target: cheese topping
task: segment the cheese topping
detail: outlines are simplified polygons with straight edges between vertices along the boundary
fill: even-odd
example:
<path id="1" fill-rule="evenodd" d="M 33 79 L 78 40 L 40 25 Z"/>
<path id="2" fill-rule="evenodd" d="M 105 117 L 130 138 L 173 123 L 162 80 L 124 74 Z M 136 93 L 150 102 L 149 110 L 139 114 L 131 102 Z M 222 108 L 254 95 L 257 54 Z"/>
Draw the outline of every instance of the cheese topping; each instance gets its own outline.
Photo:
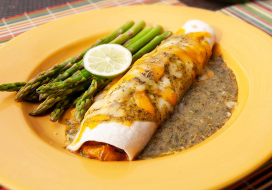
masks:
<path id="1" fill-rule="evenodd" d="M 72 151 L 74 145 L 80 141 L 83 134 L 86 130 L 90 131 L 100 124 L 115 123 L 120 123 L 120 127 L 131 125 L 134 127 L 133 123 L 138 121 L 155 124 L 155 128 L 167 118 L 172 111 L 174 107 L 181 99 L 192 83 L 196 75 L 200 75 L 203 71 L 203 66 L 207 63 L 212 52 L 211 50 L 213 41 L 210 33 L 200 29 L 196 32 L 192 33 L 187 33 L 187 29 L 183 29 L 175 34 L 168 38 L 152 52 L 146 55 L 134 63 L 131 69 L 116 83 L 109 89 L 102 99 L 96 101 L 87 112 L 81 126 L 81 129 L 76 139 L 69 147 Z M 149 138 L 144 140 L 148 142 Z M 185 23 L 191 27 L 195 27 Z M 189 28 L 189 31 L 194 30 Z"/>
<path id="2" fill-rule="evenodd" d="M 122 78 L 112 87 L 108 91 L 104 98 L 94 103 L 86 115 L 81 128 L 87 127 L 93 129 L 98 123 L 109 122 L 118 122 L 122 123 L 128 121 L 149 121 L 154 122 L 158 125 L 169 115 L 173 108 L 190 86 L 193 79 L 193 70 L 200 71 L 202 67 L 208 60 L 211 54 L 211 49 L 209 44 L 205 38 L 203 38 L 204 32 L 191 35 L 193 34 L 176 34 L 170 37 L 150 55 L 146 56 L 142 59 L 138 60 L 127 74 Z M 101 115 L 106 115 L 107 117 L 100 121 L 93 120 L 92 119 Z M 189 44 L 184 47 L 183 44 Z"/>

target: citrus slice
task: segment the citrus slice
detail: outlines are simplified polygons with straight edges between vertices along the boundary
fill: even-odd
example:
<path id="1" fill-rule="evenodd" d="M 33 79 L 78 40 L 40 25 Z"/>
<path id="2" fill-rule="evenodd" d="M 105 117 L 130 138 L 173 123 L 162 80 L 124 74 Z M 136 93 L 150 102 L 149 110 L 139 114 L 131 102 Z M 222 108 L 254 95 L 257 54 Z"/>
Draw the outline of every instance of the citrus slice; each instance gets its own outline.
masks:
<path id="1" fill-rule="evenodd" d="M 132 56 L 131 52 L 122 46 L 121 45 L 113 44 L 103 44 L 105 45 L 100 45 L 89 50 L 85 55 L 83 59 L 85 69 L 87 70 L 93 74 L 102 77 L 113 77 L 118 75 L 122 73 L 127 70 L 127 69 L 130 65 L 132 60 Z"/>

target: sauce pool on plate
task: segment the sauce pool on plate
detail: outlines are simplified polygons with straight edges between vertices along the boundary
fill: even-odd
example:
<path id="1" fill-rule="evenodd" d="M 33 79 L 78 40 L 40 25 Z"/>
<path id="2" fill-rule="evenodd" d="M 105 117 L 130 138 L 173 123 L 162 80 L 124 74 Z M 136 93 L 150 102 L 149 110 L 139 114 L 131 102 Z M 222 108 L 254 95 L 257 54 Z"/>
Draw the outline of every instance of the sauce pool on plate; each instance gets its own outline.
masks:
<path id="1" fill-rule="evenodd" d="M 208 64 L 204 69 L 204 75 L 196 79 L 194 83 L 183 98 L 181 102 L 175 107 L 175 111 L 173 113 L 157 130 L 143 151 L 139 154 L 138 159 L 148 159 L 171 154 L 185 150 L 197 144 L 202 142 L 222 127 L 226 122 L 237 105 L 238 88 L 234 73 L 226 65 L 221 56 L 216 57 L 211 57 Z"/>

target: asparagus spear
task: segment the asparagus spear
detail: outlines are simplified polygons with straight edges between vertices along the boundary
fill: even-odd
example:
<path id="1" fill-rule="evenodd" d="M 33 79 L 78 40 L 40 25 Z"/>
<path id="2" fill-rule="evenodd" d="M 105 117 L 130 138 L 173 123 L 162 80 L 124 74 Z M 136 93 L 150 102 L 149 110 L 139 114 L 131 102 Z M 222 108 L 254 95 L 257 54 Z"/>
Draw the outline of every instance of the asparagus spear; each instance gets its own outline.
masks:
<path id="1" fill-rule="evenodd" d="M 71 96 L 66 99 L 64 99 L 57 103 L 57 104 L 53 112 L 51 112 L 50 119 L 50 121 L 55 122 L 60 118 L 63 113 L 65 109 L 69 107 L 71 103 L 74 99 L 74 98 L 75 97 Z"/>
<path id="2" fill-rule="evenodd" d="M 46 85 L 44 85 L 41 87 L 39 87 L 45 91 L 47 92 L 43 92 L 39 95 L 39 99 L 41 102 L 41 100 L 46 98 L 53 93 L 59 90 L 59 88 L 53 89 L 48 89 L 47 86 L 51 84 L 54 85 L 58 82 L 56 81 L 63 82 L 59 79 L 55 81 L 57 82 L 55 83 L 53 83 L 51 82 Z M 78 78 L 82 77 L 82 75 L 81 70 L 76 71 L 73 75 L 72 74 L 73 80 L 75 80 L 76 76 L 81 76 Z M 71 72 L 70 73 L 71 75 Z M 37 90 L 38 92 L 38 89 Z"/>
<path id="3" fill-rule="evenodd" d="M 39 101 L 40 101 L 46 98 L 51 94 L 49 93 L 45 93 L 43 94 L 39 94 Z"/>
<path id="4" fill-rule="evenodd" d="M 126 32 L 125 33 L 118 36 L 117 38 L 110 42 L 110 44 L 122 44 L 126 42 L 126 41 L 134 36 L 138 33 L 144 28 L 145 24 L 145 22 L 141 20 L 141 21 L 138 22 L 133 26 Z"/>
<path id="5" fill-rule="evenodd" d="M 51 83 L 59 82 L 66 79 L 71 76 L 77 71 L 83 68 L 84 67 L 83 62 L 83 60 L 80 61 L 76 63 L 70 68 L 66 70 L 61 74 L 58 75 L 55 79 L 50 82 Z"/>
<path id="6" fill-rule="evenodd" d="M 85 114 L 89 108 L 91 106 L 94 94 L 97 92 L 97 89 L 99 86 L 107 84 L 110 80 L 106 81 L 104 81 L 100 78 L 94 78 L 89 88 L 84 93 L 81 98 L 77 101 L 75 115 L 74 115 L 77 122 L 80 123 L 83 119 Z"/>
<path id="7" fill-rule="evenodd" d="M 133 54 L 148 43 L 163 31 L 163 27 L 159 25 L 157 25 L 157 26 L 153 28 L 150 32 L 140 39 L 128 47 L 126 48 Z"/>
<path id="8" fill-rule="evenodd" d="M 97 40 L 97 42 L 92 46 L 86 50 L 74 57 L 60 64 L 57 64 L 48 70 L 40 73 L 35 77 L 29 81 L 28 82 L 25 86 L 21 88 L 17 94 L 15 96 L 14 101 L 18 101 L 22 99 L 31 92 L 39 86 L 45 83 L 43 82 L 46 78 L 50 78 L 50 79 L 61 71 L 66 68 L 81 60 L 87 51 L 92 48 L 101 44 L 104 44 L 109 42 L 116 38 L 117 36 L 126 31 L 135 23 L 132 21 L 128 21 L 127 23 L 123 25 L 123 26 L 104 38 Z"/>
<path id="9" fill-rule="evenodd" d="M 147 26 L 142 30 L 135 36 L 131 39 L 129 39 L 129 40 L 125 42 L 123 46 L 126 48 L 128 47 L 143 37 L 149 32 L 151 31 L 153 27 L 151 26 Z"/>
<path id="10" fill-rule="evenodd" d="M 71 94 L 79 91 L 83 91 L 87 89 L 90 86 L 91 82 L 92 81 L 86 81 L 81 84 L 74 87 L 75 88 L 66 89 L 62 89 L 57 92 L 54 94 L 52 94 L 46 98 L 46 100 L 38 106 L 38 108 L 30 113 L 30 115 L 34 116 L 35 115 L 43 114 L 44 113 L 56 103 L 62 100 L 67 98 Z"/>
<path id="11" fill-rule="evenodd" d="M 78 101 L 81 100 L 82 96 L 83 98 L 84 92 L 71 103 L 71 107 L 75 107 Z"/>
<path id="12" fill-rule="evenodd" d="M 86 70 L 82 68 L 80 76 L 77 71 L 75 74 L 79 76 L 77 77 L 71 77 L 62 82 L 51 83 L 47 85 L 42 86 L 37 89 L 37 92 L 41 94 L 48 93 L 52 93 L 57 90 L 64 87 L 75 85 L 79 83 L 84 81 L 89 78 L 93 75 Z M 144 21 L 140 21 L 138 22 L 126 32 L 124 34 L 120 35 L 114 40 L 109 43 L 118 44 L 123 44 L 126 40 L 131 38 L 135 35 L 145 26 L 145 22 Z M 40 99 L 47 97 L 49 95 L 42 95 L 41 97 L 40 95 Z M 74 68 L 72 68 L 68 70 L 72 70 Z M 68 73 L 70 72 L 68 71 L 66 72 Z M 64 75 L 65 73 L 65 72 L 63 73 Z"/>
<path id="13" fill-rule="evenodd" d="M 68 95 L 62 96 L 53 97 L 55 96 L 53 95 L 50 96 L 42 103 L 38 106 L 38 108 L 30 113 L 28 114 L 33 116 L 43 114 L 56 103 L 64 99 L 68 98 Z"/>
<path id="14" fill-rule="evenodd" d="M 171 31 L 167 31 L 160 35 L 155 37 L 155 38 L 146 45 L 135 54 L 133 55 L 132 59 L 132 63 L 133 63 L 143 56 L 145 54 L 150 52 L 151 51 L 165 39 L 171 35 L 172 35 L 172 32 Z"/>
<path id="15" fill-rule="evenodd" d="M 81 69 L 83 70 L 80 70 L 80 75 L 77 75 L 70 77 L 64 81 L 54 83 L 43 86 L 41 86 L 36 90 L 38 94 L 45 93 L 52 93 L 58 91 L 60 89 L 70 87 L 74 85 L 76 85 L 89 79 L 93 76 L 92 74 L 85 69 Z"/>
<path id="16" fill-rule="evenodd" d="M 27 96 L 23 98 L 24 101 L 31 102 L 38 102 L 39 100 L 39 93 L 38 95 L 35 91 L 31 93 L 27 95 Z"/>
<path id="17" fill-rule="evenodd" d="M 123 25 L 123 26 L 116 30 L 112 33 L 104 38 L 100 39 L 98 39 L 96 43 L 95 43 L 93 47 L 103 44 L 109 43 L 110 42 L 120 35 L 121 34 L 122 34 L 132 27 L 133 27 L 134 23 L 133 21 L 128 21 L 128 22 Z M 87 49 L 86 52 L 88 51 Z"/>
<path id="18" fill-rule="evenodd" d="M 53 93 L 58 91 L 60 89 L 54 89 L 56 90 L 51 89 L 53 90 L 49 90 L 48 92 L 44 92 L 39 95 L 39 99 L 41 102 L 41 100 L 46 98 Z M 72 76 L 72 77 L 81 76 L 81 70 L 79 70 L 75 72 Z M 52 82 L 47 83 L 49 84 L 44 85 L 42 86 L 46 86 L 52 83 Z M 61 80 L 57 80 L 60 82 L 61 82 Z"/>
<path id="19" fill-rule="evenodd" d="M 25 87 L 26 82 L 16 82 L 14 83 L 9 83 L 0 85 L 0 91 L 10 91 L 8 92 L 16 91 L 20 90 L 24 85 Z"/>
<path id="20" fill-rule="evenodd" d="M 39 95 L 39 99 L 41 102 L 41 100 L 46 98 L 53 93 L 59 90 L 60 89 L 53 89 L 51 90 L 50 90 L 47 92 L 43 92 L 43 93 Z M 75 72 L 75 73 L 71 76 L 75 78 L 77 76 L 81 76 L 81 70 L 79 70 Z M 51 82 L 46 85 L 42 85 L 44 86 L 46 86 L 50 84 L 51 84 Z M 49 90 L 48 89 L 45 89 L 45 91 Z M 61 82 L 60 80 L 59 82 Z M 48 87 L 44 87 L 46 88 Z"/>

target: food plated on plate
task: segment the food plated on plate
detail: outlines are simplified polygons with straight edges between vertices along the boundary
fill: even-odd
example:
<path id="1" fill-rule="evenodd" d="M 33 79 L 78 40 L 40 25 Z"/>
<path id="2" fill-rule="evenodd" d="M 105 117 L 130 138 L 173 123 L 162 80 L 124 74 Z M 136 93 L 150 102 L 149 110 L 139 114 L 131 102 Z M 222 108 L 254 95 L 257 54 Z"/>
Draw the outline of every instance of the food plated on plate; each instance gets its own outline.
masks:
<path id="1" fill-rule="evenodd" d="M 76 106 L 78 111 L 75 113 L 77 122 L 81 122 L 86 111 L 86 109 L 89 105 L 94 93 L 102 89 L 99 89 L 92 84 L 93 79 L 99 82 L 100 85 L 106 85 L 110 80 L 99 78 L 87 71 L 84 67 L 83 57 L 87 51 L 102 44 L 122 44 L 133 54 L 132 61 L 134 62 L 145 54 L 151 51 L 164 39 L 173 33 L 169 31 L 163 32 L 163 28 L 158 25 L 154 27 L 149 26 L 145 27 L 146 23 L 144 21 L 140 21 L 134 24 L 134 21 L 128 21 L 121 27 L 102 39 L 98 39 L 96 43 L 86 50 L 74 57 L 54 66 L 48 70 L 40 73 L 35 77 L 27 82 L 19 82 L 0 85 L 0 91 L 18 91 L 13 99 L 16 101 L 22 101 L 37 102 L 44 100 L 36 109 L 29 114 L 33 116 L 41 115 L 46 112 L 58 102 L 62 101 L 61 105 L 66 104 L 70 106 Z M 52 112 L 51 121 L 56 121 L 61 115 L 58 110 L 66 106 L 57 106 L 55 111 Z M 87 93 L 81 93 L 85 91 Z"/>
<path id="2" fill-rule="evenodd" d="M 72 143 L 66 147 L 71 151 L 79 152 L 83 155 L 92 158 L 109 161 L 120 160 L 133 160 L 144 148 L 156 130 L 170 115 L 176 106 L 193 83 L 196 77 L 201 81 L 212 77 L 211 71 L 203 75 L 204 71 L 212 53 L 212 48 L 215 42 L 215 33 L 210 26 L 200 21 L 193 20 L 188 22 L 178 31 L 170 37 L 171 32 L 162 33 L 162 27 L 144 28 L 145 24 L 142 20 L 135 24 L 129 22 L 105 38 L 98 41 L 92 48 L 65 62 L 55 66 L 50 70 L 42 73 L 27 83 L 13 84 L 16 89 L 23 86 L 15 96 L 15 100 L 19 100 L 32 98 L 47 99 L 36 108 L 30 115 L 38 115 L 46 113 L 52 106 L 57 105 L 51 115 L 51 120 L 56 121 L 63 112 L 64 108 L 75 105 L 74 118 L 81 125 Z M 90 73 L 85 66 L 91 56 L 87 53 L 97 48 L 104 53 L 105 57 L 111 57 L 106 54 L 114 50 L 110 48 L 103 51 L 101 43 L 121 44 L 133 54 L 132 59 L 133 64 L 129 71 L 121 78 L 112 79 L 112 74 L 109 78 L 97 73 Z M 97 97 L 95 103 L 91 106 L 94 97 L 105 85 L 109 85 Z M 103 72 L 109 68 L 104 64 Z M 100 70 L 100 65 L 93 69 Z M 151 51 L 151 54 L 143 55 Z M 119 73 L 113 72 L 113 76 Z M 107 65 L 116 64 L 112 62 Z M 116 60 L 120 59 L 113 56 Z M 167 39 L 160 43 L 166 37 Z M 90 57 L 85 59 L 86 55 Z M 152 51 L 158 45 L 156 49 Z"/>

